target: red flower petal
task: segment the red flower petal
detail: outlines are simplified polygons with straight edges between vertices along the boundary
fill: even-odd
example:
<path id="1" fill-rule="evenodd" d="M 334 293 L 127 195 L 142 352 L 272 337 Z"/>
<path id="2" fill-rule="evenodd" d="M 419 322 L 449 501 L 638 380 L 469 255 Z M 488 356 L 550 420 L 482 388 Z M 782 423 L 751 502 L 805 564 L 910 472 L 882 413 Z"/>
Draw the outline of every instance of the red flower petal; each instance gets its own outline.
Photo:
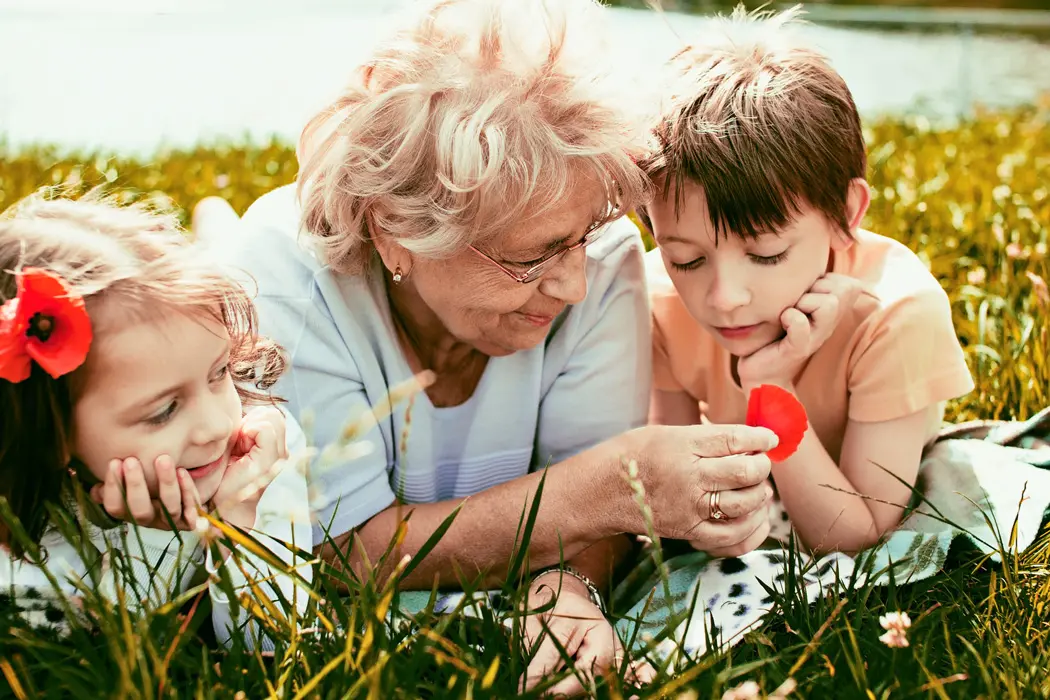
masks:
<path id="1" fill-rule="evenodd" d="M 19 291 L 20 303 L 17 315 L 26 328 L 36 313 L 51 317 L 54 327 L 46 341 L 34 336 L 26 338 L 24 352 L 53 377 L 57 378 L 73 371 L 84 362 L 91 344 L 93 334 L 89 317 L 82 299 L 72 294 L 61 278 L 47 271 L 33 268 L 26 268 L 19 274 Z"/>
<path id="2" fill-rule="evenodd" d="M 0 307 L 0 378 L 15 383 L 21 382 L 29 377 L 31 372 L 31 358 L 25 352 L 25 325 L 20 323 L 18 311 L 19 299 L 15 298 L 8 301 Z"/>
<path id="3" fill-rule="evenodd" d="M 745 423 L 750 426 L 765 427 L 773 431 L 779 438 L 778 445 L 767 453 L 772 462 L 780 462 L 791 456 L 798 448 L 808 427 L 808 420 L 804 407 L 792 393 L 778 386 L 772 385 L 762 385 L 752 391 L 749 398 Z"/>

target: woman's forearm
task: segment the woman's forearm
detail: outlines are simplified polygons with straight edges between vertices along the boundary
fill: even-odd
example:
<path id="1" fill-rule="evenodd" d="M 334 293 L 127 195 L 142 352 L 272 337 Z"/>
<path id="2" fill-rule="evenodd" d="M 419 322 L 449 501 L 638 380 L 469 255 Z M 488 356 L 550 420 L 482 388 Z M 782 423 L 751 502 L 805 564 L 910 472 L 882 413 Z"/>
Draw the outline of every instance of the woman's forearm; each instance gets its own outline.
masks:
<path id="1" fill-rule="evenodd" d="M 632 507 L 628 487 L 617 471 L 624 446 L 616 438 L 546 469 L 496 486 L 467 498 L 427 504 L 397 504 L 383 511 L 352 532 L 335 538 L 335 545 L 347 555 L 351 568 L 360 576 L 368 576 L 366 560 L 373 568 L 394 537 L 399 523 L 409 515 L 405 537 L 397 553 L 376 572 L 383 579 L 405 555 L 414 556 L 455 509 L 460 508 L 449 530 L 404 581 L 403 587 L 428 589 L 436 582 L 440 588 L 457 587 L 482 577 L 483 586 L 503 582 L 514 551 L 520 546 L 521 532 L 541 483 L 543 488 L 538 515 L 529 541 L 528 558 L 530 569 L 571 561 L 594 544 L 623 532 L 624 509 Z M 606 575 L 602 570 L 612 553 L 599 549 L 584 558 L 587 574 Z M 340 556 L 330 546 L 319 548 L 323 558 L 337 564 Z M 592 558 L 603 563 L 593 566 Z"/>

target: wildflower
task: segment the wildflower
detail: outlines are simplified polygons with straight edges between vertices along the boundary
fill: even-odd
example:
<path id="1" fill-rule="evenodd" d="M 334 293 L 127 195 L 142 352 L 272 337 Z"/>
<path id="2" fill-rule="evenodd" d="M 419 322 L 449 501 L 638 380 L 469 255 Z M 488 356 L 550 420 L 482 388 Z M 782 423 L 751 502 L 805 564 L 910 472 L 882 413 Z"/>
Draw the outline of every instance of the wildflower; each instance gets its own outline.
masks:
<path id="1" fill-rule="evenodd" d="M 889 630 L 879 637 L 879 641 L 891 648 L 904 648 L 909 646 L 909 642 L 907 636 L 903 631 L 893 630 Z"/>
<path id="2" fill-rule="evenodd" d="M 749 700 L 760 697 L 760 688 L 756 681 L 747 681 L 731 689 L 727 690 L 722 696 L 722 700 Z"/>
<path id="3" fill-rule="evenodd" d="M 986 281 L 987 275 L 985 268 L 976 268 L 967 272 L 967 282 L 972 285 L 978 285 L 982 284 Z"/>
<path id="4" fill-rule="evenodd" d="M 1015 241 L 1007 244 L 1005 252 L 1008 258 L 1014 259 L 1022 257 L 1024 251 L 1021 245 Z"/>
<path id="5" fill-rule="evenodd" d="M 1026 275 L 1032 284 L 1033 290 L 1037 299 L 1044 307 L 1050 305 L 1050 291 L 1045 280 L 1038 275 L 1030 271 L 1026 271 Z"/>
<path id="6" fill-rule="evenodd" d="M 911 627 L 911 620 L 907 613 L 898 611 L 889 613 L 880 617 L 879 621 L 880 625 L 886 632 L 878 638 L 880 641 L 891 648 L 902 648 L 910 646 L 905 631 Z"/>

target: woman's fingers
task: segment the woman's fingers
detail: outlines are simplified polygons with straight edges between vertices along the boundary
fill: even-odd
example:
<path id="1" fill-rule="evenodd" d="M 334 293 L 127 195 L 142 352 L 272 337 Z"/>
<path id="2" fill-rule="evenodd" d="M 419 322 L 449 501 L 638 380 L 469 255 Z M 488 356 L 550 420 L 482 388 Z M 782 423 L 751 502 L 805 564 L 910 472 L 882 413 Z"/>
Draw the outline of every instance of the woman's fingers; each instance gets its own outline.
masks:
<path id="1" fill-rule="evenodd" d="M 542 636 L 540 643 L 526 670 L 524 686 L 525 691 L 531 690 L 551 674 L 559 670 L 564 663 L 562 655 L 550 636 L 552 632 Z M 539 638 L 541 634 L 529 637 L 533 640 Z"/>
<path id="2" fill-rule="evenodd" d="M 700 424 L 678 427 L 689 444 L 689 451 L 701 459 L 762 453 L 772 449 L 778 444 L 778 437 L 770 429 L 737 424 Z M 722 485 L 721 488 L 751 485 L 766 477 L 762 476 L 750 482 L 731 485 Z"/>
<path id="3" fill-rule="evenodd" d="M 759 484 L 741 489 L 725 490 L 718 492 L 718 508 L 728 518 L 733 519 L 743 517 L 756 510 L 768 507 L 768 503 L 773 494 L 772 488 L 767 480 Z M 705 492 L 702 499 L 701 507 L 708 512 L 707 519 L 711 519 L 710 508 L 712 498 L 709 492 Z"/>
<path id="4" fill-rule="evenodd" d="M 771 469 L 771 463 L 766 453 L 740 454 L 729 456 L 708 458 L 698 462 L 696 474 L 698 488 L 704 492 L 744 489 L 767 482 Z"/>
<path id="5" fill-rule="evenodd" d="M 756 532 L 765 527 L 768 534 L 768 509 L 760 508 L 742 517 L 728 520 L 706 520 L 701 522 L 689 532 L 687 538 L 694 548 L 707 552 L 737 548 L 751 539 Z"/>
<path id="6" fill-rule="evenodd" d="M 770 533 L 770 523 L 767 517 L 747 538 L 736 544 L 722 548 L 704 550 L 710 555 L 717 558 L 741 556 L 758 548 L 766 541 Z"/>

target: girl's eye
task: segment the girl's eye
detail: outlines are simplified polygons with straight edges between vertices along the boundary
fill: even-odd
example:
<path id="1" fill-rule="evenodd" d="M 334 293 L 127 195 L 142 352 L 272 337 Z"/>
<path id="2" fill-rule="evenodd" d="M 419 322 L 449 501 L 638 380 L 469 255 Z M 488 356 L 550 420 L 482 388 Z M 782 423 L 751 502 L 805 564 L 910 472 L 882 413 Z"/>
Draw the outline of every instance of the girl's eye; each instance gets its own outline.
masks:
<path id="1" fill-rule="evenodd" d="M 178 407 L 178 400 L 173 400 L 168 404 L 158 413 L 146 419 L 145 422 L 151 425 L 162 425 L 172 418 Z"/>
<path id="2" fill-rule="evenodd" d="M 774 256 L 765 256 L 751 255 L 750 257 L 753 262 L 760 265 L 776 265 L 783 261 L 787 256 L 787 250 Z"/>
<path id="3" fill-rule="evenodd" d="M 212 383 L 217 383 L 222 381 L 228 376 L 229 372 L 229 364 L 226 364 L 221 367 L 211 379 Z"/>
<path id="4" fill-rule="evenodd" d="M 700 267 L 705 262 L 705 258 L 700 257 L 686 263 L 677 263 L 672 261 L 672 265 L 674 269 L 680 272 L 686 272 L 694 270 Z"/>

